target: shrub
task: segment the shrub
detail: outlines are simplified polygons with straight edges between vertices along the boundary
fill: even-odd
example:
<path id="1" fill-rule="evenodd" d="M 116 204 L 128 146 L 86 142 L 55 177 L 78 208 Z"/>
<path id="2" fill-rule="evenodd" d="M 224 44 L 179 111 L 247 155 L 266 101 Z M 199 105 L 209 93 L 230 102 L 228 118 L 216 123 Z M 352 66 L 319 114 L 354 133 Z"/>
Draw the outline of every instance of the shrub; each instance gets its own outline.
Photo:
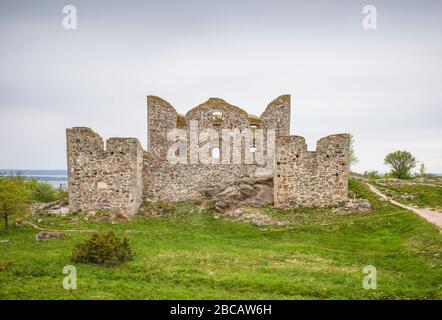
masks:
<path id="1" fill-rule="evenodd" d="M 39 182 L 36 186 L 34 190 L 34 195 L 36 200 L 40 202 L 52 202 L 56 200 L 56 192 L 55 188 L 51 185 L 47 183 L 45 183 Z"/>
<path id="2" fill-rule="evenodd" d="M 57 191 L 57 198 L 60 200 L 68 200 L 68 190 L 67 192 L 66 187 L 60 184 L 60 186 L 56 189 Z"/>
<path id="3" fill-rule="evenodd" d="M 133 256 L 132 251 L 127 238 L 120 239 L 116 237 L 112 231 L 107 232 L 109 233 L 96 233 L 92 234 L 91 238 L 83 242 L 76 245 L 73 250 L 72 257 L 74 262 L 91 264 L 95 264 L 107 267 L 111 267 L 127 261 Z"/>
<path id="4" fill-rule="evenodd" d="M 29 200 L 46 203 L 55 201 L 60 200 L 67 200 L 67 192 L 64 187 L 60 185 L 60 187 L 56 188 L 49 183 L 40 181 L 34 178 L 32 178 L 26 181 L 26 187 L 28 195 Z"/>
<path id="5" fill-rule="evenodd" d="M 365 177 L 369 179 L 377 179 L 381 178 L 381 176 L 378 171 L 374 170 L 369 170 L 371 171 L 366 171 L 363 173 L 364 177 Z"/>

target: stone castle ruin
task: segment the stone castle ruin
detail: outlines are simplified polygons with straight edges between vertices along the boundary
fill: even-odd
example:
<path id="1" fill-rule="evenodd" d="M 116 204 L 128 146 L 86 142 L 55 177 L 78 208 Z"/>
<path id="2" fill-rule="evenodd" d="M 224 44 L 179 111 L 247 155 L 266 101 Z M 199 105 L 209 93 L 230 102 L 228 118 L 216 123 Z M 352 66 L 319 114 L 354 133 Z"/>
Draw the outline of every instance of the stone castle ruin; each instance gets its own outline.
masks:
<path id="1" fill-rule="evenodd" d="M 67 129 L 68 186 L 70 211 L 104 210 L 112 212 L 136 214 L 142 202 L 172 202 L 195 199 L 207 196 L 207 191 L 217 187 L 228 187 L 248 178 L 270 177 L 273 181 L 273 198 L 275 207 L 325 206 L 341 204 L 347 200 L 349 163 L 349 134 L 338 134 L 325 137 L 318 141 L 316 151 L 308 151 L 304 138 L 290 135 L 290 95 L 283 95 L 271 102 L 260 117 L 249 114 L 242 109 L 217 98 L 212 98 L 182 115 L 163 99 L 153 96 L 147 96 L 148 145 L 146 152 L 136 138 L 109 138 L 105 144 L 101 137 L 89 128 L 77 127 Z M 246 136 L 252 139 L 241 139 Z"/>

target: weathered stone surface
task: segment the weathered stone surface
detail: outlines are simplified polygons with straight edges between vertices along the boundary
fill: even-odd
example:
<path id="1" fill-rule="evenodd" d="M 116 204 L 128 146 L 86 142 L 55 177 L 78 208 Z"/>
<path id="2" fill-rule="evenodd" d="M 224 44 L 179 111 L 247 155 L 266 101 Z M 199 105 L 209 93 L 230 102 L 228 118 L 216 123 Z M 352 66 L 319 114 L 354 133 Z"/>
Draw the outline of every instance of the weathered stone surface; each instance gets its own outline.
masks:
<path id="1" fill-rule="evenodd" d="M 267 177 L 251 178 L 242 179 L 233 185 L 229 186 L 217 193 L 212 194 L 210 198 L 215 199 L 214 204 L 215 210 L 219 212 L 224 212 L 245 206 L 249 205 L 256 206 L 261 206 L 271 204 L 273 204 L 273 178 L 268 176 Z"/>
<path id="2" fill-rule="evenodd" d="M 204 197 L 210 198 L 220 193 L 224 190 L 224 187 L 222 186 L 211 186 L 207 188 L 199 190 L 197 191 Z"/>
<path id="3" fill-rule="evenodd" d="M 367 199 L 349 199 L 345 204 L 343 207 L 341 207 L 334 209 L 334 213 L 335 212 L 341 215 L 346 215 L 354 213 L 364 213 L 368 212 L 372 210 L 372 207 L 370 203 Z"/>
<path id="4" fill-rule="evenodd" d="M 103 144 L 103 139 L 89 128 L 78 127 L 67 130 L 69 209 L 73 211 L 105 210 L 112 212 L 121 212 L 134 215 L 138 210 L 142 200 L 142 177 L 143 151 L 137 139 L 133 138 L 111 138 L 106 141 L 106 151 Z"/>
<path id="5" fill-rule="evenodd" d="M 31 204 L 31 211 L 33 214 L 46 215 L 64 215 L 68 213 L 69 211 L 69 206 L 68 201 L 64 200 L 59 200 L 61 201 L 57 201 L 48 203 L 35 203 Z"/>
<path id="6" fill-rule="evenodd" d="M 356 200 L 351 200 L 346 203 L 345 206 L 346 208 L 355 209 L 360 212 L 366 212 L 371 210 L 372 208 L 372 207 L 369 201 L 365 199 L 354 199 Z"/>
<path id="7" fill-rule="evenodd" d="M 260 206 L 269 205 L 274 203 L 274 191 L 273 187 L 267 186 L 260 186 L 255 196 L 250 198 L 250 203 L 256 206 Z"/>
<path id="8" fill-rule="evenodd" d="M 286 136 L 277 138 L 276 145 L 276 159 L 277 167 L 274 178 L 275 188 L 275 207 L 321 207 L 346 203 L 348 196 L 349 152 L 349 134 L 337 134 L 322 138 L 318 141 L 316 151 L 308 151 L 307 146 L 303 137 L 295 136 Z"/>
<path id="9" fill-rule="evenodd" d="M 303 138 L 290 135 L 290 95 L 283 95 L 271 102 L 260 117 L 251 115 L 242 109 L 217 98 L 212 98 L 191 110 L 183 117 L 167 101 L 155 96 L 148 96 L 148 150 L 144 152 L 136 138 L 112 138 L 107 140 L 105 149 L 103 139 L 89 128 L 79 127 L 67 129 L 69 210 L 74 211 L 104 210 L 118 213 L 133 214 L 137 212 L 142 201 L 153 202 L 173 202 L 208 197 L 218 199 L 223 198 L 224 204 L 218 203 L 218 210 L 235 207 L 235 202 L 243 201 L 247 204 L 258 206 L 275 203 L 277 207 L 322 206 L 344 202 L 347 198 L 348 158 L 348 135 L 335 135 L 320 139 L 316 152 L 308 152 Z M 273 133 L 265 137 L 260 145 L 256 144 L 256 135 L 251 146 L 241 139 L 239 144 L 232 137 L 225 145 L 219 145 L 220 157 L 216 159 L 203 148 L 204 143 L 197 142 L 196 146 L 192 147 L 190 135 L 197 121 L 197 131 L 211 130 L 222 137 L 226 130 L 243 135 L 263 129 Z M 181 162 L 173 163 L 168 158 L 172 144 L 178 144 L 180 151 L 185 152 Z M 186 129 L 185 134 L 178 141 L 169 141 L 168 136 L 175 129 Z M 229 151 L 232 147 L 242 160 L 237 164 Z M 270 143 L 275 137 L 278 156 L 275 169 L 275 151 Z M 263 161 L 248 162 L 247 159 L 267 159 Z M 192 162 L 195 152 L 196 147 L 198 162 Z"/>
<path id="10" fill-rule="evenodd" d="M 216 212 L 225 212 L 231 208 L 232 206 L 232 204 L 224 200 L 216 200 L 214 204 L 214 208 Z"/>
<path id="11" fill-rule="evenodd" d="M 68 213 L 69 212 L 69 208 L 70 207 L 61 205 L 57 205 L 47 210 L 48 215 L 64 215 Z"/>
<path id="12" fill-rule="evenodd" d="M 259 118 L 250 115 L 242 109 L 218 98 L 212 98 L 187 112 L 182 122 L 180 116 L 168 102 L 160 98 L 152 96 L 148 96 L 148 151 L 144 157 L 143 170 L 143 178 L 144 182 L 143 197 L 145 201 L 156 202 L 178 201 L 194 199 L 216 192 L 212 186 L 227 187 L 232 185 L 244 178 L 262 175 L 268 171 L 273 175 L 274 152 L 267 152 L 267 139 L 262 148 L 262 152 L 270 157 L 268 162 L 272 165 L 255 163 L 245 164 L 246 153 L 250 154 L 250 149 L 246 148 L 243 141 L 240 150 L 241 163 L 233 163 L 233 156 L 227 152 L 234 144 L 227 146 L 220 145 L 220 159 L 212 160 L 209 154 L 198 154 L 198 160 L 211 160 L 213 164 L 193 163 L 190 154 L 196 150 L 190 150 L 190 140 L 189 133 L 192 129 L 191 122 L 197 120 L 199 132 L 208 129 L 216 131 L 221 138 L 223 134 L 222 130 L 228 129 L 240 132 L 251 130 L 252 126 L 267 130 L 275 130 L 277 136 L 289 134 L 290 126 L 290 95 L 283 95 L 271 102 Z M 186 129 L 188 133 L 186 140 L 186 164 L 179 163 L 171 164 L 167 159 L 167 153 L 170 147 L 174 142 L 168 141 L 167 134 L 172 130 L 177 128 Z M 196 147 L 202 147 L 199 143 Z"/>
<path id="13" fill-rule="evenodd" d="M 261 116 L 261 122 L 263 127 L 268 128 L 274 129 L 276 132 L 276 137 L 281 136 L 286 136 L 290 135 L 290 110 L 291 108 L 290 95 L 282 95 L 271 102 Z"/>
<path id="14" fill-rule="evenodd" d="M 51 239 L 60 239 L 66 236 L 65 235 L 63 232 L 47 231 L 40 231 L 36 236 L 36 240 L 39 241 L 43 241 Z"/>
<path id="15" fill-rule="evenodd" d="M 239 190 L 239 191 L 243 197 L 247 198 L 251 198 L 255 197 L 258 191 L 253 187 L 251 185 L 245 184 L 241 184 L 238 186 Z"/>

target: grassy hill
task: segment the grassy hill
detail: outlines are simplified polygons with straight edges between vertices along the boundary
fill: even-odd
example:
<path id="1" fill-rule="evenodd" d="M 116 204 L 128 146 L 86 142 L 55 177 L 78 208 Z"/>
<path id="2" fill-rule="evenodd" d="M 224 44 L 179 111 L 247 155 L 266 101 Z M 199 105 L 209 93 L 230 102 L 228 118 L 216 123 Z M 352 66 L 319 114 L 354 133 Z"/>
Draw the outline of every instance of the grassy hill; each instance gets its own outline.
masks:
<path id="1" fill-rule="evenodd" d="M 63 217 L 28 217 L 40 226 L 53 229 L 113 230 L 116 234 L 129 237 L 136 256 L 128 263 L 112 268 L 78 264 L 78 290 L 66 291 L 62 286 L 64 265 L 72 264 L 70 257 L 74 244 L 90 236 L 89 232 L 70 232 L 66 239 L 35 242 L 36 229 L 27 226 L 0 233 L 0 239 L 11 239 L 9 244 L 0 243 L 0 299 L 265 299 L 442 299 L 442 235 L 436 227 L 410 212 L 380 200 L 366 188 L 362 182 L 350 180 L 351 195 L 369 200 L 374 208 L 371 212 L 342 215 L 335 214 L 332 208 L 284 210 L 265 208 L 261 210 L 272 217 L 290 221 L 290 225 L 282 227 L 260 227 L 218 216 L 212 210 L 193 203 L 168 204 L 162 215 L 152 216 L 148 205 L 144 215 L 121 223 L 87 221 L 83 215 L 69 214 Z M 375 265 L 378 273 L 377 290 L 366 290 L 361 286 L 365 274 L 361 271 L 365 265 Z"/>
<path id="2" fill-rule="evenodd" d="M 411 205 L 423 208 L 442 209 L 442 186 L 434 185 L 427 185 L 416 183 L 412 183 L 414 184 L 410 184 L 387 186 L 376 186 L 380 189 L 387 195 L 391 197 L 399 202 L 404 204 Z"/>

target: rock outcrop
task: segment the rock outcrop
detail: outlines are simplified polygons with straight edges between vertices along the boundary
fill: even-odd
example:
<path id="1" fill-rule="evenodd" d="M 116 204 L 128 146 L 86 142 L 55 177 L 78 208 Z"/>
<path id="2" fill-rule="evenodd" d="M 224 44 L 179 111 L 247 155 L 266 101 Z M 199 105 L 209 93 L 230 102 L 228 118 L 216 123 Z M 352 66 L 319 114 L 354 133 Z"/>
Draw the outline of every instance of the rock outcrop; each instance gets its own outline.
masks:
<path id="1" fill-rule="evenodd" d="M 210 199 L 213 203 L 215 211 L 220 212 L 224 212 L 231 211 L 244 206 L 259 206 L 272 205 L 274 201 L 273 176 L 262 176 L 258 177 L 255 177 L 243 179 L 232 185 L 227 186 L 214 186 L 206 190 L 202 191 L 202 196 Z"/>
<path id="2" fill-rule="evenodd" d="M 60 239 L 65 237 L 65 235 L 63 232 L 49 231 L 40 231 L 36 236 L 36 240 L 39 241 L 43 241 L 51 239 Z"/>

